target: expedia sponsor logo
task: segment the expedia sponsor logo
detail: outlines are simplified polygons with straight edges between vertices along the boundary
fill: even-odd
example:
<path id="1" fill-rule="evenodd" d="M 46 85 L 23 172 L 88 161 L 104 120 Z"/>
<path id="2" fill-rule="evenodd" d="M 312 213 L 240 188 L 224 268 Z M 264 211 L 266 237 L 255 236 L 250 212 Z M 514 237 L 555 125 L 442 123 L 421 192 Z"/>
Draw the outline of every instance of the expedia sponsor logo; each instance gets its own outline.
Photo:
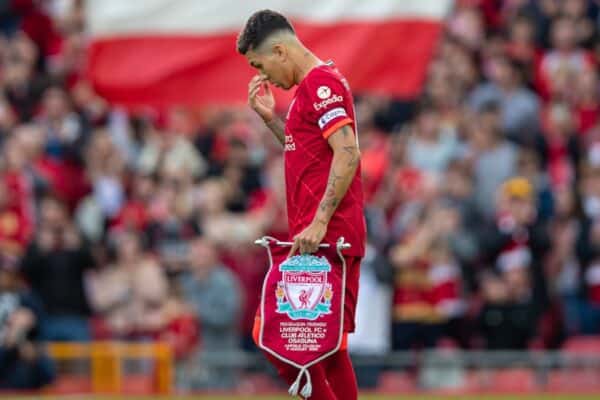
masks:
<path id="1" fill-rule="evenodd" d="M 326 99 L 318 103 L 316 101 L 313 105 L 316 111 L 318 111 L 324 108 L 325 108 L 331 104 L 339 102 L 343 102 L 343 97 L 339 95 L 333 95 L 333 96 Z"/>

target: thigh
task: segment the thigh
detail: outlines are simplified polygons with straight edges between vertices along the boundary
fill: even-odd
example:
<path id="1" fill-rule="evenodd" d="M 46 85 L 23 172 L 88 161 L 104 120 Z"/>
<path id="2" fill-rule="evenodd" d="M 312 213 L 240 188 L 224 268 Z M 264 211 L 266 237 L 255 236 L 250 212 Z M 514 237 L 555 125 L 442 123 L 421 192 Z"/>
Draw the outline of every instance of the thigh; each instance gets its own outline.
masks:
<path id="1" fill-rule="evenodd" d="M 422 343 L 424 347 L 429 348 L 435 347 L 439 338 L 442 334 L 443 330 L 443 324 L 422 324 L 420 329 L 421 333 L 420 335 L 422 339 Z"/>
<path id="2" fill-rule="evenodd" d="M 582 324 L 582 333 L 589 335 L 596 334 L 600 332 L 600 306 L 595 305 L 588 302 L 587 301 L 583 307 L 581 326 Z"/>
<path id="3" fill-rule="evenodd" d="M 41 339 L 48 341 L 89 341 L 91 336 L 89 323 L 87 319 L 76 317 L 49 317 L 44 319 L 41 325 Z"/>

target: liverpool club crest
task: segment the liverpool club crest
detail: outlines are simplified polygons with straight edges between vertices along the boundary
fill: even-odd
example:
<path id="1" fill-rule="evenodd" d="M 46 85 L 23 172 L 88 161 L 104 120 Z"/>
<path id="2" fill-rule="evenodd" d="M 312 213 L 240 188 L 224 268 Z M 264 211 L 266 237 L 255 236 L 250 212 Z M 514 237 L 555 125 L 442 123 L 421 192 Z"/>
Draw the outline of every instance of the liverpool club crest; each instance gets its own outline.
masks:
<path id="1" fill-rule="evenodd" d="M 328 281 L 328 274 L 331 270 L 331 265 L 325 257 L 319 257 L 311 255 L 299 255 L 291 258 L 280 264 L 279 270 L 282 274 L 282 280 L 278 282 L 276 291 L 277 305 L 277 312 L 286 314 L 293 320 L 315 320 L 321 315 L 331 313 L 331 299 L 334 294 Z"/>

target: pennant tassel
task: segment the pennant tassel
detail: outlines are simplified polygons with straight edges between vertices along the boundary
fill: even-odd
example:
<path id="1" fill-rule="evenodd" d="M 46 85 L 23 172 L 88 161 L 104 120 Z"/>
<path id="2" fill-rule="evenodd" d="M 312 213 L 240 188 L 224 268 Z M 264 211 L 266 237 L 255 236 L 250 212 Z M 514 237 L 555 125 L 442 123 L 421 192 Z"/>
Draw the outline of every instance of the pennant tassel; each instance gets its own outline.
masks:
<path id="1" fill-rule="evenodd" d="M 301 368 L 296 379 L 290 387 L 288 393 L 292 396 L 297 396 L 299 392 L 302 397 L 306 399 L 312 395 L 312 383 L 310 374 L 307 368 Z M 303 374 L 306 376 L 306 382 L 300 391 L 300 385 Z"/>
<path id="2" fill-rule="evenodd" d="M 297 396 L 299 391 L 300 382 L 303 375 L 305 371 L 305 368 L 300 369 L 300 370 L 296 379 L 290 387 L 288 391 L 288 393 L 292 396 Z"/>
<path id="3" fill-rule="evenodd" d="M 310 374 L 308 370 L 307 368 L 305 373 L 307 382 L 301 391 L 301 395 L 306 399 L 310 397 L 312 394 L 312 384 Z"/>

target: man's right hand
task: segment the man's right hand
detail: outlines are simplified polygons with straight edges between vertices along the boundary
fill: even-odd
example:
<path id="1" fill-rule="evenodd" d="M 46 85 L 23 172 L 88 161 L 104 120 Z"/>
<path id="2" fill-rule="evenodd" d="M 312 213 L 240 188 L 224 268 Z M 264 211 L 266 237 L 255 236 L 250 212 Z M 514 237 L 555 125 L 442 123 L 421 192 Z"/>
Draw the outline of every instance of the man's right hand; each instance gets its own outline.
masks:
<path id="1" fill-rule="evenodd" d="M 263 120 L 267 123 L 271 121 L 275 118 L 275 100 L 269 85 L 263 77 L 259 75 L 255 75 L 250 81 L 248 87 L 248 103 L 252 109 L 260 115 Z M 263 88 L 263 94 L 259 95 L 261 87 Z"/>

